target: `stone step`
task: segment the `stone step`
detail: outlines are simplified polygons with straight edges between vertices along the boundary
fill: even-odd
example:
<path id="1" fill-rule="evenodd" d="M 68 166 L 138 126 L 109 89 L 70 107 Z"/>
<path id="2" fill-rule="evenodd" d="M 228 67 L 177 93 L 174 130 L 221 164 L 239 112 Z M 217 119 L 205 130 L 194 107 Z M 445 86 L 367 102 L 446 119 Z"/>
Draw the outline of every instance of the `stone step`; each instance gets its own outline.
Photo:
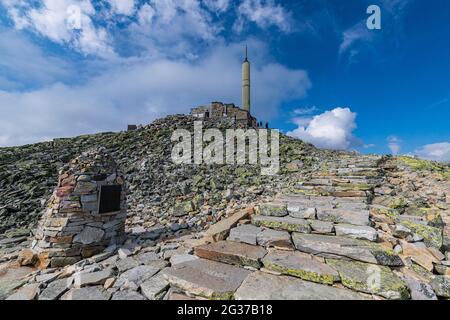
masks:
<path id="1" fill-rule="evenodd" d="M 298 185 L 294 188 L 296 192 L 305 194 L 306 195 L 326 196 L 343 197 L 368 197 L 369 195 L 368 191 L 360 190 L 354 190 L 350 188 L 342 187 L 332 187 L 308 186 Z"/>
<path id="2" fill-rule="evenodd" d="M 289 217 L 274 217 L 266 216 L 256 215 L 252 217 L 252 223 L 257 226 L 262 227 L 278 230 L 282 230 L 292 232 L 310 233 L 311 231 L 310 223 L 306 220 Z"/>
<path id="3" fill-rule="evenodd" d="M 342 191 L 359 190 L 365 191 L 370 190 L 376 185 L 372 184 L 365 183 L 345 182 L 341 182 L 330 180 L 320 179 L 321 183 L 316 179 L 302 182 L 298 184 L 298 186 L 315 187 L 315 189 L 320 190 Z"/>
<path id="4" fill-rule="evenodd" d="M 282 217 L 288 215 L 287 207 L 286 203 L 280 202 L 270 202 L 266 203 L 261 203 L 259 206 L 259 211 L 258 213 L 262 215 L 269 216 Z"/>
<path id="5" fill-rule="evenodd" d="M 387 248 L 380 244 L 368 241 L 349 238 L 347 237 L 326 235 L 293 233 L 292 235 L 292 239 L 297 250 L 304 252 L 313 254 L 324 257 L 343 259 L 351 259 L 364 262 L 389 266 L 402 266 L 403 263 L 399 256 L 392 250 Z"/>
<path id="6" fill-rule="evenodd" d="M 365 300 L 363 296 L 353 291 L 307 281 L 288 276 L 279 276 L 259 271 L 249 275 L 244 281 L 234 295 L 235 300 Z"/>
<path id="7" fill-rule="evenodd" d="M 264 228 L 257 227 L 253 225 L 242 225 L 237 227 L 230 230 L 230 235 L 228 240 L 233 241 L 246 243 L 252 245 L 258 244 L 259 246 L 268 247 L 272 247 L 286 249 L 294 249 L 289 232 L 285 231 L 281 231 Z"/>
<path id="8" fill-rule="evenodd" d="M 306 210 L 311 208 L 324 209 L 329 209 L 329 210 L 337 208 L 349 210 L 368 210 L 369 206 L 365 203 L 341 202 L 336 201 L 332 202 L 321 202 L 315 203 L 310 200 L 303 200 L 305 201 L 289 202 L 287 204 L 287 209 L 288 213 L 295 212 L 302 210 Z"/>
<path id="9" fill-rule="evenodd" d="M 340 203 L 338 204 L 347 203 L 367 203 L 367 197 L 356 197 L 342 198 L 331 196 L 311 196 L 295 194 L 289 194 L 287 195 L 282 195 L 277 198 L 277 201 L 282 202 L 303 202 L 307 201 L 315 204 L 322 203 Z"/>
<path id="10" fill-rule="evenodd" d="M 409 289 L 407 283 L 393 273 L 388 267 L 375 265 L 356 261 L 346 261 L 331 259 L 327 259 L 326 263 L 339 272 L 342 284 L 350 289 L 370 294 L 376 294 L 388 299 L 408 299 L 410 295 Z"/>
<path id="11" fill-rule="evenodd" d="M 210 299 L 214 299 L 223 300 L 232 299 L 233 295 L 242 283 L 246 277 L 250 275 L 251 271 L 227 264 L 221 263 L 215 261 L 203 259 L 198 259 L 164 269 L 162 273 L 171 286 L 178 288 L 191 295 L 198 296 Z"/>
<path id="12" fill-rule="evenodd" d="M 248 244 L 252 245 L 256 245 L 257 243 L 257 236 L 262 230 L 262 228 L 249 224 L 245 224 L 231 229 L 229 235 L 228 240 L 245 243 Z"/>
<path id="13" fill-rule="evenodd" d="M 376 242 L 378 238 L 378 233 L 374 228 L 367 226 L 363 226 L 348 224 L 336 224 L 334 226 L 335 234 L 338 236 L 343 236 L 352 238 L 356 239 L 367 240 L 374 242 Z"/>
<path id="14" fill-rule="evenodd" d="M 294 249 L 293 243 L 292 243 L 290 234 L 286 231 L 273 230 L 268 228 L 262 228 L 262 230 L 257 236 L 257 241 L 258 245 L 266 247 L 270 247 L 279 248 L 286 250 Z"/>
<path id="15" fill-rule="evenodd" d="M 359 176 L 344 176 L 340 177 L 331 175 L 329 176 L 322 175 L 318 176 L 312 175 L 310 180 L 308 180 L 308 182 L 317 180 L 318 181 L 330 181 L 334 183 L 342 184 L 347 183 L 364 184 L 377 185 L 383 182 L 383 179 L 379 178 Z"/>
<path id="16" fill-rule="evenodd" d="M 319 177 L 328 176 L 332 175 L 338 177 L 350 177 L 348 176 L 354 177 L 377 178 L 381 176 L 382 174 L 380 170 L 378 169 L 373 168 L 369 169 L 361 168 L 363 169 L 354 169 L 346 168 L 344 169 L 331 169 L 327 171 L 319 171 L 314 174 L 314 177 Z"/>
<path id="17" fill-rule="evenodd" d="M 242 266 L 248 266 L 259 269 L 262 266 L 260 260 L 266 255 L 267 251 L 261 247 L 233 241 L 219 241 L 219 242 L 207 244 L 195 247 L 194 252 L 198 257 L 219 262 Z"/>
<path id="18" fill-rule="evenodd" d="M 349 224 L 353 225 L 366 226 L 370 224 L 369 215 L 369 210 L 360 210 L 356 211 L 339 209 L 333 209 L 331 210 L 317 210 L 316 216 L 317 220 L 325 221 L 329 222 Z"/>
<path id="19" fill-rule="evenodd" d="M 287 275 L 294 276 L 309 281 L 326 284 L 332 284 L 337 281 L 339 281 L 339 276 L 337 272 L 329 266 L 308 254 L 297 251 L 292 252 L 279 250 L 270 250 L 268 254 L 262 259 L 265 268 Z"/>
<path id="20" fill-rule="evenodd" d="M 307 220 L 311 223 L 310 224 L 312 231 L 312 233 L 321 234 L 333 234 L 333 236 L 335 232 L 334 228 L 334 224 L 333 222 L 329 222 L 317 220 Z"/>

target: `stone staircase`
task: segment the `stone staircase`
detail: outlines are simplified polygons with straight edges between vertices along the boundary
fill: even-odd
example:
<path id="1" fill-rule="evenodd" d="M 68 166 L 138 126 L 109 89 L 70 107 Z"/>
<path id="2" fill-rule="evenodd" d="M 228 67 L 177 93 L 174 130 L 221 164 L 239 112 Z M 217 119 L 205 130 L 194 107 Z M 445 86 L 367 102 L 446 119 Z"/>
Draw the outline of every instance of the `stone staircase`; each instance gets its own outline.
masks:
<path id="1" fill-rule="evenodd" d="M 375 298 L 404 299 L 410 298 L 410 291 L 406 283 L 392 270 L 403 265 L 402 259 L 388 246 L 378 242 L 378 234 L 370 217 L 370 206 L 374 188 L 383 183 L 383 172 L 378 167 L 384 158 L 377 156 L 349 156 L 343 159 L 324 163 L 321 170 L 303 181 L 299 181 L 285 194 L 280 195 L 270 202 L 260 204 L 251 220 L 241 220 L 237 226 L 231 229 L 227 239 L 194 247 L 193 260 L 172 267 L 163 271 L 173 290 L 195 296 L 213 299 L 369 299 Z"/>

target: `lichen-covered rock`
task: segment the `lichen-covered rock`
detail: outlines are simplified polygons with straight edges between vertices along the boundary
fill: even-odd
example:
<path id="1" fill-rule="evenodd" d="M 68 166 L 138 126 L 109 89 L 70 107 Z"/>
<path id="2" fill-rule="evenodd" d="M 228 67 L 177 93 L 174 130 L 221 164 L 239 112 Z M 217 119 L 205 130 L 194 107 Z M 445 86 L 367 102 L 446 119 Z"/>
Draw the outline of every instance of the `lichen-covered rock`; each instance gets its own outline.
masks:
<path id="1" fill-rule="evenodd" d="M 450 276 L 442 275 L 438 275 L 440 276 L 435 276 L 435 278 L 431 281 L 431 285 L 433 288 L 437 296 L 446 298 L 450 298 Z"/>
<path id="2" fill-rule="evenodd" d="M 394 224 L 396 219 L 399 214 L 397 210 L 389 207 L 378 205 L 371 205 L 370 208 L 370 215 L 373 220 L 377 222 L 387 223 L 390 224 Z"/>
<path id="3" fill-rule="evenodd" d="M 327 264 L 338 271 L 342 284 L 347 287 L 357 291 L 379 295 L 388 299 L 408 299 L 410 296 L 409 288 L 405 282 L 397 276 L 387 267 L 360 262 L 354 261 L 346 261 L 331 259 L 327 259 Z"/>
<path id="4" fill-rule="evenodd" d="M 442 248 L 443 242 L 443 238 L 442 229 L 418 223 L 412 221 L 404 220 L 398 223 L 402 225 L 411 230 L 415 233 L 423 237 L 426 245 L 438 249 Z"/>
<path id="5" fill-rule="evenodd" d="M 364 300 L 366 298 L 354 291 L 343 288 L 338 288 L 327 285 L 311 282 L 288 276 L 277 276 L 263 272 L 256 271 L 247 277 L 234 295 L 236 300 Z"/>
<path id="6" fill-rule="evenodd" d="M 269 203 L 264 203 L 259 206 L 259 214 L 266 216 L 282 217 L 288 215 L 287 205 L 283 203 L 278 203 L 273 202 Z"/>
<path id="7" fill-rule="evenodd" d="M 292 252 L 288 251 L 275 250 L 271 250 L 262 260 L 265 268 L 288 275 L 300 278 L 304 280 L 326 284 L 332 284 L 339 280 L 339 275 L 335 270 L 311 256 L 297 251 Z"/>
<path id="8" fill-rule="evenodd" d="M 385 247 L 380 244 L 368 241 L 349 238 L 340 236 L 336 236 L 313 234 L 292 233 L 292 239 L 297 250 L 318 255 L 327 257 L 332 256 L 336 257 L 349 258 L 364 262 L 389 266 L 402 266 L 403 263 L 399 256 L 392 250 Z"/>
<path id="9" fill-rule="evenodd" d="M 283 230 L 292 232 L 309 233 L 311 232 L 311 228 L 309 223 L 307 220 L 294 218 L 290 217 L 282 217 L 260 216 L 252 216 L 252 223 L 258 226 L 265 227 L 278 230 Z"/>

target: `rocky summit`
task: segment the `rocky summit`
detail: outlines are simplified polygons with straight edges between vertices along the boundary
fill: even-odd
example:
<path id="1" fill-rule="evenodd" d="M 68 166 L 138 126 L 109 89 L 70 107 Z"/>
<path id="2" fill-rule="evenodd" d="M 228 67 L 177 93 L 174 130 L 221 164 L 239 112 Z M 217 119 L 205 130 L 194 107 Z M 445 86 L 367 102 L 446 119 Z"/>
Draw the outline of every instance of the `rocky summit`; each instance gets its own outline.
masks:
<path id="1" fill-rule="evenodd" d="M 0 299 L 19 300 L 99 300 L 262 299 L 367 300 L 402 299 L 425 300 L 449 299 L 450 293 L 450 165 L 413 158 L 358 154 L 340 151 L 321 150 L 298 140 L 280 134 L 280 171 L 278 175 L 263 176 L 258 165 L 180 165 L 172 162 L 172 132 L 176 129 L 192 130 L 194 117 L 176 114 L 131 131 L 89 135 L 18 147 L 0 149 Z M 101 154 L 114 162 L 114 171 L 91 165 L 101 162 Z M 36 247 L 47 253 L 44 262 Z M 228 129 L 224 123 L 219 130 Z M 122 187 L 115 191 L 114 184 Z"/>

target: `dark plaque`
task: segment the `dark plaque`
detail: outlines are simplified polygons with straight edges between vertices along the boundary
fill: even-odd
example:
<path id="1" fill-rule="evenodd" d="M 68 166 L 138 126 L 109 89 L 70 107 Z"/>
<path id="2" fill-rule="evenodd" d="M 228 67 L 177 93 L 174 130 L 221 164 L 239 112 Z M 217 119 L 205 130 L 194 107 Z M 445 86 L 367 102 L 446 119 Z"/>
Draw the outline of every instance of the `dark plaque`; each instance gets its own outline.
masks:
<path id="1" fill-rule="evenodd" d="M 113 212 L 120 211 L 121 195 L 121 185 L 102 185 L 100 191 L 99 212 L 100 214 Z"/>

